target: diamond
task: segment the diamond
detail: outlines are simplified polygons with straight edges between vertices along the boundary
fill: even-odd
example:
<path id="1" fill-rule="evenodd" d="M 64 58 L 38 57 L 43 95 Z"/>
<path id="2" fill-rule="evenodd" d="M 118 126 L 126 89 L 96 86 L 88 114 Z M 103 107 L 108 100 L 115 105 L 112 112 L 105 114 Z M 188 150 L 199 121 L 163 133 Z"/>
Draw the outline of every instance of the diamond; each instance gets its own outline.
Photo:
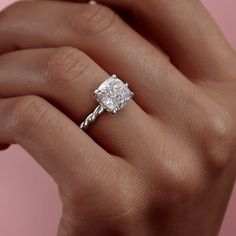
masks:
<path id="1" fill-rule="evenodd" d="M 133 96 L 133 94 L 128 87 L 128 85 L 124 83 L 114 75 L 113 75 L 103 82 L 95 92 L 94 94 L 100 104 L 108 111 L 114 114 L 123 108 Z"/>

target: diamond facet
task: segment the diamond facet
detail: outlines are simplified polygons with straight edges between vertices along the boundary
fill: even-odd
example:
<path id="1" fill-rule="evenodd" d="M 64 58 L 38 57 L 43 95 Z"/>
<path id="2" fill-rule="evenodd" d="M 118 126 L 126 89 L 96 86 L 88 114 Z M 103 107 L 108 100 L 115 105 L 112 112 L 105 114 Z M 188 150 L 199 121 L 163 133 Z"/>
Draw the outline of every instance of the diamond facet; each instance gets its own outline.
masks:
<path id="1" fill-rule="evenodd" d="M 113 75 L 103 82 L 95 92 L 94 94 L 100 104 L 108 111 L 115 114 L 115 113 L 123 108 L 133 96 L 133 94 L 128 87 L 127 84 L 124 83 L 114 75 Z"/>

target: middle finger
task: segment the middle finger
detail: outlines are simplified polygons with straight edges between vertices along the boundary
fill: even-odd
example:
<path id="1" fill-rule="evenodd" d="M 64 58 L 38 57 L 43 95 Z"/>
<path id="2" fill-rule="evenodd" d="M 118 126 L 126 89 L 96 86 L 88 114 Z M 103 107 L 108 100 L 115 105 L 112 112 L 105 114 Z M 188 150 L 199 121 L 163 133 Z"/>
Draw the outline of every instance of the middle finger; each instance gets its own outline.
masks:
<path id="1" fill-rule="evenodd" d="M 166 107 L 173 106 L 173 112 L 179 112 L 179 107 L 173 104 L 167 95 L 171 95 L 173 100 L 179 99 L 179 94 L 184 92 L 183 87 L 188 87 L 190 83 L 179 72 L 167 59 L 161 52 L 149 43 L 126 24 L 113 12 L 109 9 L 100 5 L 91 6 L 88 4 L 78 4 L 74 3 L 38 1 L 39 2 L 18 2 L 6 10 L 1 14 L 0 27 L 0 52 L 4 52 L 18 48 L 53 47 L 67 46 L 69 45 L 82 50 L 110 74 L 116 73 L 131 85 L 133 89 L 139 96 L 135 96 L 135 100 L 146 112 L 167 115 Z"/>

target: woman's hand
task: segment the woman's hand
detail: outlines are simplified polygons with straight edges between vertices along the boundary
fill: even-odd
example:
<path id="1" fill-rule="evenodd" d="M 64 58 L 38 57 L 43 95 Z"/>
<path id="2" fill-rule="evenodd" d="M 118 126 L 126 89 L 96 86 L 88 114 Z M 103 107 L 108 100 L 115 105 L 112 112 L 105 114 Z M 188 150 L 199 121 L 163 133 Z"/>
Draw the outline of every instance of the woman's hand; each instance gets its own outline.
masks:
<path id="1" fill-rule="evenodd" d="M 236 86 L 235 74 L 236 70 L 235 54 L 226 42 L 212 20 L 198 1 L 193 0 L 167 1 L 154 0 L 146 1 L 122 1 L 104 0 L 100 2 L 115 8 L 130 11 L 133 17 L 134 27 L 139 29 L 145 37 L 136 32 L 106 6 L 54 1 L 18 2 L 4 10 L 0 15 L 0 97 L 0 140 L 3 148 L 13 143 L 18 143 L 33 155 L 35 159 L 57 182 L 63 204 L 63 214 L 59 229 L 58 236 L 99 235 L 152 236 L 157 235 L 170 236 L 212 236 L 217 234 L 234 181 L 236 165 L 234 157 L 235 152 Z M 135 94 L 135 98 L 120 112 L 115 116 L 103 114 L 87 132 L 82 131 L 78 126 L 95 107 L 97 102 L 90 95 L 111 73 L 116 73 L 123 81 L 127 81 Z"/>

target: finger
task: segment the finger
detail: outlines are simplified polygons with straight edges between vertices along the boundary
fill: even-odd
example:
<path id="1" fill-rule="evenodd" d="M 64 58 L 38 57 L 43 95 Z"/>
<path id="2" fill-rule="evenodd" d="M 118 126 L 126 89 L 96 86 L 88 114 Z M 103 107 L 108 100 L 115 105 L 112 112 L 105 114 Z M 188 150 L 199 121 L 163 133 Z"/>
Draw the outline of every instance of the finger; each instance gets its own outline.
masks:
<path id="1" fill-rule="evenodd" d="M 43 97 L 54 103 L 78 124 L 82 123 L 89 113 L 93 111 L 97 105 L 96 99 L 92 97 L 93 92 L 110 76 L 107 73 L 82 52 L 73 48 L 66 47 L 57 49 L 44 49 L 24 50 L 3 55 L 0 59 L 0 71 L 1 75 L 0 88 L 0 94 L 5 97 L 35 94 Z M 133 101 L 130 101 L 125 108 L 114 116 L 107 113 L 102 114 L 102 116 L 97 119 L 96 123 L 92 125 L 88 131 L 95 140 L 110 152 L 116 155 L 129 156 L 134 150 L 141 149 L 141 145 L 135 147 L 140 143 L 142 138 L 137 134 L 147 133 L 147 129 L 153 129 L 149 123 L 150 117 Z"/>
<path id="2" fill-rule="evenodd" d="M 188 1 L 184 0 L 174 2 L 170 1 L 155 1 L 153 0 L 146 4 L 142 1 L 132 1 L 140 15 L 144 20 L 145 24 L 149 25 L 149 30 L 152 34 L 154 39 L 158 42 L 169 55 L 176 66 L 190 78 L 198 80 L 199 79 L 213 79 L 213 80 L 225 78 L 225 73 L 231 71 L 234 59 L 233 51 L 228 44 L 213 20 L 200 1 L 192 0 Z M 151 11 L 148 9 L 154 9 Z"/>
<path id="3" fill-rule="evenodd" d="M 234 53 L 210 15 L 209 14 L 200 1 L 193 0 L 189 1 L 183 0 L 174 2 L 172 1 L 147 1 L 99 0 L 98 2 L 112 7 L 116 7 L 128 10 L 132 13 L 138 24 L 145 28 L 148 33 L 168 54 L 176 66 L 190 78 L 195 79 L 213 79 L 213 80 L 225 78 L 232 73 L 232 68 L 235 63 L 235 58 Z M 77 2 L 83 2 L 85 1 L 77 0 Z"/>
<path id="4" fill-rule="evenodd" d="M 166 113 L 166 108 L 170 105 L 166 95 L 172 93 L 173 97 L 178 96 L 179 92 L 176 88 L 183 84 L 185 79 L 170 63 L 164 55 L 128 26 L 113 12 L 107 8 L 102 6 L 91 6 L 87 4 L 78 4 L 58 2 L 19 2 L 6 10 L 2 15 L 0 23 L 0 33 L 2 36 L 0 39 L 0 51 L 12 50 L 16 48 L 55 47 L 70 45 L 80 49 L 86 53 L 110 74 L 115 73 L 125 81 L 129 83 L 132 88 L 139 96 L 135 96 L 135 100 L 146 112 L 153 113 L 162 112 Z M 174 107 L 175 111 L 180 108 Z M 32 25 L 37 25 L 37 27 L 32 27 Z"/>
<path id="5" fill-rule="evenodd" d="M 90 168 L 94 168 L 104 165 L 104 169 L 107 162 L 111 162 L 112 158 L 107 158 L 108 154 L 95 143 L 70 120 L 56 109 L 44 100 L 36 96 L 22 96 L 24 97 L 19 97 L 4 99 L 0 99 L 0 143 L 10 144 L 15 143 L 19 144 L 28 151 L 43 168 L 59 183 L 67 183 L 76 176 L 82 177 L 86 172 L 90 172 Z"/>

